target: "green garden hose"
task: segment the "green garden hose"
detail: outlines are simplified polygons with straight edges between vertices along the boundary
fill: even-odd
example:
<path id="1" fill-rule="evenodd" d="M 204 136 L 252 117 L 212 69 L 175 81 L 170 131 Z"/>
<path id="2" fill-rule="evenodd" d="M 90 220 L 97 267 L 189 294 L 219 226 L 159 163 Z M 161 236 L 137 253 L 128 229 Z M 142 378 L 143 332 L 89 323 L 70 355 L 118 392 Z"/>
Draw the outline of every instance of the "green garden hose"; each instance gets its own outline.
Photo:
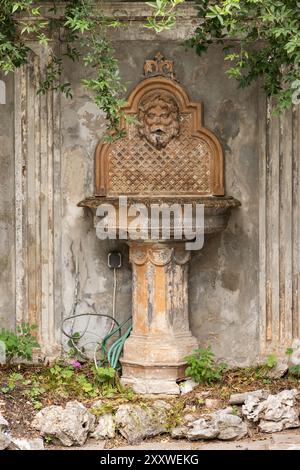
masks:
<path id="1" fill-rule="evenodd" d="M 110 347 L 107 353 L 108 362 L 112 368 L 117 369 L 119 364 L 119 360 L 123 349 L 124 344 L 126 340 L 129 336 L 133 327 L 131 325 Z M 107 342 L 111 337 L 117 333 L 120 335 L 121 330 L 124 325 L 131 320 L 132 316 L 125 321 L 119 325 L 107 335 L 104 338 L 101 344 L 101 349 L 104 356 L 106 355 Z"/>

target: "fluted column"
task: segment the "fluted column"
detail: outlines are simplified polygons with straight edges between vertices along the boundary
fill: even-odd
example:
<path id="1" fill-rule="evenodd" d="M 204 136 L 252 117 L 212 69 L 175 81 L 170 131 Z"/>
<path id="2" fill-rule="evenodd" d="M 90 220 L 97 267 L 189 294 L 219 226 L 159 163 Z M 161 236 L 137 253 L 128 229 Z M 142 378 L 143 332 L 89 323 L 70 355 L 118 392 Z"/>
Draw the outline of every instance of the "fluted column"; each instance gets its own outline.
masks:
<path id="1" fill-rule="evenodd" d="M 184 358 L 197 347 L 197 342 L 189 330 L 188 307 L 188 265 L 190 258 L 190 252 L 185 250 L 185 243 L 135 243 L 131 242 L 130 247 L 130 260 L 133 270 L 133 332 L 125 344 L 122 361 L 122 383 L 131 385 L 138 393 L 179 393 L 179 388 L 175 381 L 183 378 L 186 364 Z"/>
<path id="2" fill-rule="evenodd" d="M 300 334 L 300 297 L 299 293 L 300 263 L 299 237 L 300 233 L 300 166 L 299 162 L 300 148 L 300 135 L 299 131 L 300 115 L 299 105 L 286 111 L 279 116 L 274 115 L 272 103 L 267 103 L 261 98 L 260 116 L 267 116 L 260 120 L 260 169 L 259 242 L 260 264 L 259 276 L 260 322 L 260 353 L 262 361 L 270 353 L 284 356 L 286 350 Z"/>
<path id="3" fill-rule="evenodd" d="M 28 63 L 15 71 L 15 239 L 16 247 L 15 268 L 16 322 L 27 322 L 38 325 L 38 340 L 42 347 L 43 356 L 52 359 L 60 353 L 60 318 L 55 318 L 57 311 L 59 316 L 61 311 L 60 283 L 61 270 L 60 233 L 61 216 L 60 199 L 61 192 L 60 185 L 60 93 L 50 90 L 44 95 L 37 94 L 41 79 L 45 73 L 49 58 L 46 51 L 40 49 L 37 44 L 31 45 L 35 51 L 30 54 Z"/>

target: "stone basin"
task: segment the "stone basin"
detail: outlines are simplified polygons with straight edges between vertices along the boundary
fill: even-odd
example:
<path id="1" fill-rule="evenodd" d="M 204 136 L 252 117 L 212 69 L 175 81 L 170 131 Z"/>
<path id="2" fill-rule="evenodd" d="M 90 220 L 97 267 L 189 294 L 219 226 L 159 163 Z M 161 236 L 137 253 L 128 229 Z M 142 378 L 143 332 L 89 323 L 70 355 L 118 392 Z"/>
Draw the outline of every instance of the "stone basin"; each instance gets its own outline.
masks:
<path id="1" fill-rule="evenodd" d="M 182 208 L 186 204 L 193 206 L 193 213 L 195 216 L 195 209 L 197 204 L 204 205 L 204 235 L 214 234 L 223 231 L 227 226 L 231 210 L 240 206 L 241 202 L 230 196 L 191 196 L 181 197 L 153 196 L 127 196 L 126 200 L 127 204 L 127 208 L 131 206 L 143 204 L 149 210 L 152 204 L 156 204 L 160 206 L 171 206 L 178 203 Z M 118 222 L 119 218 L 120 202 L 119 197 L 106 197 L 93 195 L 78 203 L 78 207 L 85 207 L 91 209 L 95 216 L 95 224 L 97 221 L 96 211 L 99 206 L 108 204 L 113 206 L 116 212 L 116 221 Z M 118 236 L 120 230 L 126 228 L 118 223 L 113 228 Z M 174 239 L 172 235 L 173 227 L 171 226 L 170 240 Z M 135 216 L 128 216 L 128 221 L 132 220 Z M 160 232 L 160 237 L 161 241 L 168 241 L 162 238 Z M 128 241 L 130 240 L 130 235 L 127 231 Z M 193 217 L 192 223 L 195 227 L 195 221 Z"/>

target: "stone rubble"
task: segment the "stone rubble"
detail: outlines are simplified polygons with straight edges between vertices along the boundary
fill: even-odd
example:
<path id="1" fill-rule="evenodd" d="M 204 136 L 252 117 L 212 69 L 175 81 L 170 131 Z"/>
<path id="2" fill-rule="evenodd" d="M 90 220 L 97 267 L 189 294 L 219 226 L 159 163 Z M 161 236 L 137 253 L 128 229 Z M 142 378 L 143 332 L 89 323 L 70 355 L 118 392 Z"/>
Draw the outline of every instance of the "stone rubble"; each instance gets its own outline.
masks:
<path id="1" fill-rule="evenodd" d="M 186 394 L 191 392 L 194 388 L 198 386 L 198 382 L 197 384 L 193 379 L 188 379 L 183 382 L 181 382 L 179 386 L 180 392 L 181 395 Z"/>
<path id="2" fill-rule="evenodd" d="M 0 450 L 4 450 L 4 449 L 8 448 L 11 442 L 11 439 L 8 433 L 8 430 L 9 424 L 2 414 L 0 412 Z"/>
<path id="3" fill-rule="evenodd" d="M 219 432 L 217 438 L 220 440 L 229 440 L 240 439 L 244 437 L 248 434 L 248 429 L 246 423 L 242 419 L 242 418 L 233 413 L 233 407 L 228 407 L 228 408 L 216 412 L 212 414 L 214 422 L 218 428 Z"/>
<path id="4" fill-rule="evenodd" d="M 184 425 L 180 426 L 177 426 L 172 429 L 171 430 L 171 437 L 175 439 L 182 439 L 186 438 L 187 433 L 188 431 L 188 427 Z"/>
<path id="5" fill-rule="evenodd" d="M 145 405 L 125 404 L 120 406 L 117 411 L 115 417 L 116 425 L 119 431 L 126 440 L 130 443 L 137 443 L 148 437 L 152 437 L 166 432 L 167 428 L 168 411 L 171 408 L 169 404 L 161 400 L 156 400 L 151 406 Z"/>
<path id="6" fill-rule="evenodd" d="M 248 419 L 248 420 L 253 422 L 255 423 L 259 421 L 260 417 L 260 410 L 261 410 L 260 406 L 266 399 L 269 394 L 265 395 L 263 393 L 257 394 L 253 393 L 249 393 L 245 400 L 244 404 L 242 407 L 242 415 Z"/>
<path id="7" fill-rule="evenodd" d="M 4 417 L 0 412 L 0 430 L 3 431 L 7 429 L 8 429 L 9 425 L 8 421 L 4 418 Z"/>
<path id="8" fill-rule="evenodd" d="M 284 377 L 288 371 L 289 368 L 288 359 L 284 358 L 285 359 L 279 359 L 274 367 L 271 368 L 268 372 L 268 377 L 274 379 L 278 379 Z"/>
<path id="9" fill-rule="evenodd" d="M 39 430 L 42 436 L 49 436 L 55 441 L 60 441 L 64 446 L 80 445 L 84 444 L 90 432 L 94 431 L 95 417 L 86 409 L 84 405 L 76 401 L 71 401 L 66 404 L 65 409 L 61 406 L 52 405 L 45 408 L 38 412 L 32 423 L 32 428 Z"/>
<path id="10" fill-rule="evenodd" d="M 268 433 L 281 431 L 285 429 L 300 427 L 299 414 L 296 404 L 296 397 L 299 392 L 295 389 L 291 390 L 285 390 L 275 395 L 270 395 L 264 400 L 260 400 L 256 397 L 251 396 L 246 399 L 242 409 L 242 415 L 249 420 L 259 424 L 258 425 L 260 431 Z"/>
<path id="11" fill-rule="evenodd" d="M 259 390 L 248 392 L 232 394 L 230 397 L 229 401 L 229 405 L 243 405 L 248 398 L 250 397 L 254 397 L 259 399 L 260 400 L 268 398 L 269 392 L 265 390 L 260 389 L 262 390 Z"/>
<path id="12" fill-rule="evenodd" d="M 219 409 L 222 405 L 222 401 L 218 399 L 207 398 L 204 402 L 205 407 L 209 409 Z"/>
<path id="13" fill-rule="evenodd" d="M 11 439 L 10 448 L 16 449 L 19 450 L 44 450 L 44 444 L 43 439 L 39 438 L 26 439 L 24 438 L 18 438 L 12 437 Z"/>
<path id="14" fill-rule="evenodd" d="M 259 424 L 259 429 L 263 432 L 277 432 L 286 429 L 300 427 L 299 414 L 299 410 L 296 409 L 296 397 L 299 391 L 295 390 L 285 390 L 276 395 L 270 395 L 264 403 L 264 407 L 262 411 L 262 418 Z"/>
<path id="15" fill-rule="evenodd" d="M 227 440 L 240 439 L 244 437 L 248 434 L 248 429 L 246 424 L 239 416 L 235 415 L 232 407 L 227 408 L 211 413 L 192 422 L 187 422 L 184 426 L 180 426 L 173 429 L 171 435 L 175 438 L 181 438 L 185 437 L 190 440 L 211 439 L 216 438 L 222 440 Z"/>
<path id="16" fill-rule="evenodd" d="M 115 438 L 117 431 L 131 444 L 136 444 L 147 438 L 169 432 L 174 439 L 185 439 L 189 441 L 206 440 L 213 440 L 230 441 L 242 439 L 248 435 L 248 426 L 250 422 L 256 425 L 259 431 L 266 433 L 275 433 L 287 429 L 300 427 L 299 414 L 296 399 L 298 391 L 294 389 L 281 391 L 274 396 L 265 390 L 261 390 L 231 395 L 229 403 L 233 405 L 243 405 L 237 409 L 230 406 L 226 408 L 200 415 L 202 407 L 186 406 L 181 424 L 171 429 L 170 416 L 171 405 L 164 400 L 157 400 L 151 403 L 130 403 L 120 405 L 115 413 L 105 413 L 97 419 L 80 403 L 75 401 L 67 403 L 65 407 L 59 406 L 49 406 L 38 412 L 33 421 L 32 427 L 40 431 L 41 437 L 49 436 L 56 442 L 69 446 L 75 445 L 82 446 L 89 437 L 99 440 Z M 43 448 L 42 439 L 17 439 L 8 435 L 8 423 L 0 413 L 0 449 L 4 449 L 10 446 L 21 449 L 30 449 Z M 213 410 L 217 405 L 217 399 L 205 399 L 203 405 L 210 405 Z"/>
<path id="17" fill-rule="evenodd" d="M 216 424 L 215 422 L 207 420 L 205 418 L 201 418 L 191 423 L 188 430 L 186 434 L 186 437 L 190 440 L 209 439 L 213 439 L 217 437 L 219 433 L 219 429 Z"/>
<path id="18" fill-rule="evenodd" d="M 110 439 L 115 437 L 116 431 L 115 419 L 111 413 L 105 413 L 99 417 L 98 422 L 94 431 L 92 432 L 91 436 L 92 438 L 101 440 L 106 438 Z"/>
<path id="19" fill-rule="evenodd" d="M 0 431 L 0 450 L 4 450 L 4 449 L 8 448 L 11 442 L 9 435 L 8 435 L 4 432 Z"/>

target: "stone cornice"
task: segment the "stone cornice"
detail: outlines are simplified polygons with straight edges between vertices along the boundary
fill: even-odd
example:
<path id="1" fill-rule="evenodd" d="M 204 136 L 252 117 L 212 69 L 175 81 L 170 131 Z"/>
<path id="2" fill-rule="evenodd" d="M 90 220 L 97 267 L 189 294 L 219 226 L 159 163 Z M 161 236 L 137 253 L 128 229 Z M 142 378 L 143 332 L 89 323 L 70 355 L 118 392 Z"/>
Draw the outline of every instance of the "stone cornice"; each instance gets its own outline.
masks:
<path id="1" fill-rule="evenodd" d="M 140 21 L 145 19 L 150 16 L 153 10 L 146 2 L 124 1 L 104 1 L 100 2 L 95 2 L 95 9 L 101 9 L 101 10 L 105 16 L 117 18 L 120 21 Z M 185 2 L 185 3 L 177 7 L 177 14 L 178 18 L 191 19 L 198 17 L 194 2 Z M 63 2 L 61 5 L 57 5 L 57 13 L 49 15 L 48 10 L 53 5 L 52 2 L 37 2 L 37 3 L 43 16 L 59 17 L 63 13 L 64 9 Z M 22 15 L 23 19 L 28 18 L 26 15 Z M 36 19 L 36 17 L 32 17 L 31 19 Z"/>
<path id="2" fill-rule="evenodd" d="M 110 18 L 117 19 L 123 26 L 109 30 L 108 34 L 110 39 L 114 41 L 135 40 L 158 40 L 162 41 L 171 40 L 179 41 L 184 40 L 191 36 L 199 21 L 197 17 L 197 11 L 194 6 L 194 2 L 188 2 L 178 6 L 177 15 L 178 21 L 175 27 L 164 31 L 158 34 L 154 31 L 144 26 L 147 19 L 154 10 L 144 2 L 122 2 L 118 1 L 108 2 L 104 1 L 99 3 L 95 2 L 95 9 L 100 8 L 104 15 Z M 53 4 L 50 2 L 45 2 L 41 3 L 37 2 L 43 17 L 48 18 L 61 16 L 64 10 L 64 5 L 58 5 L 56 14 L 49 14 L 48 9 Z M 19 16 L 24 21 L 35 21 L 38 17 L 29 17 L 24 14 Z"/>

